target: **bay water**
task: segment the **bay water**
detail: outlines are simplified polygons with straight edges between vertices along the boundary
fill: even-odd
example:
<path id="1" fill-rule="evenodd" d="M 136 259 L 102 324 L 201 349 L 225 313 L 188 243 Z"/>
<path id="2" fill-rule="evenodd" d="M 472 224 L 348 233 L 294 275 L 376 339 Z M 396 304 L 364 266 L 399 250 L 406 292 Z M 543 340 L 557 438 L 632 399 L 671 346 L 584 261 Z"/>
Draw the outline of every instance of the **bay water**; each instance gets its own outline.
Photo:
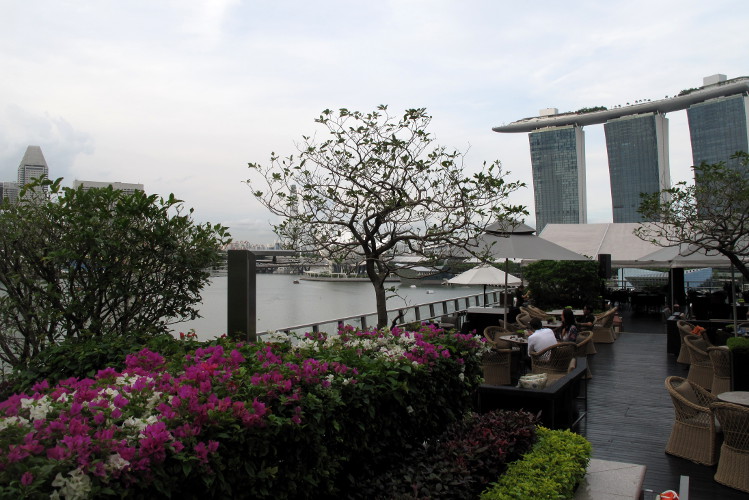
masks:
<path id="1" fill-rule="evenodd" d="M 336 282 L 299 280 L 298 275 L 272 274 L 257 274 L 257 331 L 279 330 L 294 326 L 328 321 L 349 316 L 370 314 L 376 311 L 374 289 L 370 282 Z M 172 325 L 172 331 L 176 334 L 193 329 L 200 340 L 211 339 L 226 333 L 227 321 L 227 276 L 215 276 L 203 291 L 201 303 L 198 307 L 201 318 Z M 425 286 L 411 287 L 395 282 L 385 284 L 396 289 L 388 293 L 388 309 L 392 309 L 481 293 L 483 286 Z"/>

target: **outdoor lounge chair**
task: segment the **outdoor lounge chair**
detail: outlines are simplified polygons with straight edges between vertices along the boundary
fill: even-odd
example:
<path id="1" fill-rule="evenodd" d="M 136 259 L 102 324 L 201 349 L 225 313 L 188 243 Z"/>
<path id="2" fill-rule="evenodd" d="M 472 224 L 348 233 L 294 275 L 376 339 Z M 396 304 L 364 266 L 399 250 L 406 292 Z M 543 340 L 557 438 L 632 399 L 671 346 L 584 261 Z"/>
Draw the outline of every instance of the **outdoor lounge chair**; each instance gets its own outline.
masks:
<path id="1" fill-rule="evenodd" d="M 683 378 L 675 376 L 666 377 L 665 385 L 672 400 L 675 412 L 675 421 L 665 451 L 669 454 L 690 460 L 703 465 L 714 465 L 718 459 L 718 452 L 719 434 L 710 405 L 718 399 L 701 387 Z"/>
<path id="2" fill-rule="evenodd" d="M 712 346 L 707 348 L 707 352 L 711 362 L 713 370 L 713 377 L 711 387 L 711 392 L 716 395 L 725 392 L 731 391 L 733 387 L 733 382 L 732 377 L 733 373 L 732 364 L 732 354 L 730 350 L 724 346 Z"/>
<path id="3" fill-rule="evenodd" d="M 541 351 L 529 353 L 531 359 L 532 373 L 546 373 L 548 376 L 548 384 L 566 375 L 572 369 L 576 366 L 575 361 L 575 352 L 576 344 L 571 342 L 561 342 L 541 350 Z"/>
<path id="4" fill-rule="evenodd" d="M 686 335 L 691 335 L 695 325 L 683 320 L 677 320 L 677 327 L 680 338 L 680 344 L 681 344 L 677 360 L 678 363 L 686 364 L 690 364 L 690 359 L 688 351 L 685 345 L 683 340 Z"/>
<path id="5" fill-rule="evenodd" d="M 714 479 L 718 482 L 727 486 L 749 493 L 749 407 L 723 402 L 717 402 L 709 405 L 722 428 L 724 440 L 720 450 L 718 465 Z"/>
<path id="6" fill-rule="evenodd" d="M 442 315 L 439 322 L 440 327 L 446 330 L 451 330 L 457 328 L 458 322 L 458 315 Z"/>
<path id="7" fill-rule="evenodd" d="M 690 356 L 690 365 L 687 378 L 691 381 L 710 391 L 711 389 L 713 377 L 713 366 L 707 351 L 709 345 L 702 336 L 689 335 L 684 337 L 684 341 Z"/>
<path id="8" fill-rule="evenodd" d="M 494 348 L 482 357 L 482 366 L 485 382 L 487 385 L 511 385 L 511 361 L 512 349 L 500 349 Z"/>
<path id="9" fill-rule="evenodd" d="M 613 343 L 617 337 L 613 327 L 613 319 L 618 308 L 614 307 L 599 315 L 595 316 L 595 319 L 592 331 L 593 333 L 593 342 L 598 343 Z"/>
<path id="10" fill-rule="evenodd" d="M 498 337 L 512 334 L 500 326 L 489 326 L 484 329 L 483 334 L 487 341 L 489 341 L 492 346 L 501 348 L 505 348 L 510 343 Z"/>

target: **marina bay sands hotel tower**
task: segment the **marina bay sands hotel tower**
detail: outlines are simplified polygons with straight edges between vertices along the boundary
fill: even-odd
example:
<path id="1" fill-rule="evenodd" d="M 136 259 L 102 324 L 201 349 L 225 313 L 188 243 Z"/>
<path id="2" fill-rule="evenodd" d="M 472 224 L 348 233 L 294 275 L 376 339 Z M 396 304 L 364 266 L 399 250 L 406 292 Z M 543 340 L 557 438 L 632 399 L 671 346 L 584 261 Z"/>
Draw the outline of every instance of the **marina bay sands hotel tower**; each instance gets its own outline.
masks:
<path id="1" fill-rule="evenodd" d="M 554 108 L 542 110 L 537 117 L 523 119 L 492 129 L 502 133 L 529 132 L 536 219 L 536 228 L 539 233 L 547 223 L 587 223 L 584 126 L 604 124 L 608 160 L 614 222 L 639 222 L 643 219 L 637 211 L 640 204 L 640 193 L 654 193 L 670 187 L 668 127 L 667 113 L 686 109 L 690 131 L 693 165 L 725 161 L 730 165 L 729 157 L 737 151 L 749 151 L 749 76 L 727 80 L 724 74 L 704 78 L 702 87 L 683 91 L 677 96 L 654 101 L 639 101 L 624 107 L 583 109 L 576 112 L 560 113 Z"/>

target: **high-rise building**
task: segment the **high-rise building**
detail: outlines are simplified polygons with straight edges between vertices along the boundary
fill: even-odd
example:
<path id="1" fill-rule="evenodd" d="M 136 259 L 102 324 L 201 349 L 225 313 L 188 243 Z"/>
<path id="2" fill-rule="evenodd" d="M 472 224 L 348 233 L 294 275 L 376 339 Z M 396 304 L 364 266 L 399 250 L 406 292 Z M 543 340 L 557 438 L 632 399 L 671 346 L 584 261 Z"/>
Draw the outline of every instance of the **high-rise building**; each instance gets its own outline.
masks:
<path id="1" fill-rule="evenodd" d="M 11 203 L 17 203 L 20 189 L 16 182 L 0 182 L 0 200 L 7 200 Z"/>
<path id="2" fill-rule="evenodd" d="M 34 179 L 49 175 L 49 169 L 41 149 L 39 146 L 28 146 L 24 155 L 18 168 L 18 183 L 21 187 L 29 183 Z"/>
<path id="3" fill-rule="evenodd" d="M 547 223 L 587 223 L 586 211 L 584 133 L 580 127 L 568 126 L 537 130 L 529 134 L 533 180 L 536 218 L 536 229 L 540 232 Z"/>
<path id="4" fill-rule="evenodd" d="M 641 201 L 641 193 L 657 193 L 670 187 L 668 151 L 668 121 L 663 115 L 655 113 L 627 116 L 609 121 L 604 124 L 608 158 L 612 202 L 613 222 L 618 223 L 640 222 L 644 219 L 638 211 Z"/>
<path id="5" fill-rule="evenodd" d="M 537 230 L 541 231 L 546 223 L 585 223 L 585 164 L 582 126 L 604 124 L 609 164 L 613 218 L 614 222 L 640 222 L 640 194 L 658 192 L 670 187 L 668 132 L 666 113 L 687 110 L 695 165 L 725 161 L 737 151 L 749 151 L 749 76 L 727 80 L 725 75 L 713 75 L 704 79 L 702 88 L 684 90 L 676 96 L 658 100 L 639 100 L 625 106 L 586 108 L 574 112 L 558 113 L 556 108 L 543 109 L 537 117 L 527 118 L 493 128 L 495 132 L 511 133 L 528 132 L 530 140 Z M 577 153 L 575 173 L 570 158 Z M 579 204 L 575 218 L 572 207 Z M 570 180 L 577 174 L 577 182 Z"/>
<path id="6" fill-rule="evenodd" d="M 140 184 L 117 182 L 83 181 L 75 179 L 72 187 L 76 190 L 79 186 L 83 186 L 83 190 L 87 190 L 93 188 L 104 188 L 110 186 L 114 189 L 122 191 L 131 194 L 137 191 L 144 191 L 144 185 Z"/>
<path id="7" fill-rule="evenodd" d="M 713 163 L 723 161 L 727 164 L 736 167 L 740 166 L 738 160 L 729 160 L 730 156 L 739 151 L 749 152 L 749 129 L 747 125 L 749 121 L 749 97 L 745 94 L 716 98 L 690 106 L 687 110 L 692 150 L 693 164 L 699 166 L 702 162 Z"/>

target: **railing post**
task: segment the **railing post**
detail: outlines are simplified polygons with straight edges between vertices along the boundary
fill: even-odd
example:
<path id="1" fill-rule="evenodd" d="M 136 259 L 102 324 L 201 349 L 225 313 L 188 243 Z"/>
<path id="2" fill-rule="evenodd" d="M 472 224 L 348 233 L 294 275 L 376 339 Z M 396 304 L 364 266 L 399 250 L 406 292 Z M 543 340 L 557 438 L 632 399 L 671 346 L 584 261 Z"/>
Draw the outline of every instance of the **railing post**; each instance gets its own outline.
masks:
<path id="1" fill-rule="evenodd" d="M 247 341 L 253 342 L 257 341 L 256 308 L 256 255 L 247 250 L 228 250 L 227 260 L 227 335 L 232 338 L 245 337 Z"/>

